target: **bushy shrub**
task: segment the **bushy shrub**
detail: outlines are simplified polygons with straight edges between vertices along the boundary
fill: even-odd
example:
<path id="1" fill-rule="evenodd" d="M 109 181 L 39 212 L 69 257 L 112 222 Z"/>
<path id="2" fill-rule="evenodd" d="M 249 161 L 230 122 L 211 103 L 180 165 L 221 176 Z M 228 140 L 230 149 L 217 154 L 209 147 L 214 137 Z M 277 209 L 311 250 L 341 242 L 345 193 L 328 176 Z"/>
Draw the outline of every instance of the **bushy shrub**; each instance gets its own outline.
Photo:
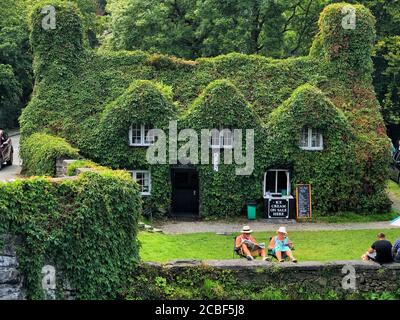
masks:
<path id="1" fill-rule="evenodd" d="M 62 299 L 62 290 L 69 284 L 76 292 L 78 299 L 115 299 L 138 259 L 137 225 L 141 210 L 141 200 L 138 193 L 138 187 L 125 172 L 106 170 L 99 172 L 84 172 L 75 179 L 54 181 L 39 177 L 21 180 L 9 183 L 0 183 L 0 230 L 19 236 L 22 242 L 18 249 L 19 262 L 26 281 L 28 299 L 43 298 L 41 269 L 46 263 L 56 266 L 57 291 Z"/>
<path id="2" fill-rule="evenodd" d="M 65 139 L 42 133 L 36 133 L 27 138 L 21 145 L 21 156 L 23 159 L 23 172 L 27 175 L 42 175 L 55 176 L 55 164 L 57 158 L 67 158 L 74 159 L 79 158 L 79 150 L 71 146 Z"/>

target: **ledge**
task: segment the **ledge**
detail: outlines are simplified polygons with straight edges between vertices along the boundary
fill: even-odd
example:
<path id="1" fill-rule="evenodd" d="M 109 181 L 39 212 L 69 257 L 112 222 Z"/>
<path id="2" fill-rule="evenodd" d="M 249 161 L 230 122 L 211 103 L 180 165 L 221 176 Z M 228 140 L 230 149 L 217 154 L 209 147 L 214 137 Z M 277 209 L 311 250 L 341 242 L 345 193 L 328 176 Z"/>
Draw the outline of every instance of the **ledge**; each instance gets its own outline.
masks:
<path id="1" fill-rule="evenodd" d="M 381 269 L 400 270 L 400 263 L 380 264 L 371 261 L 349 260 L 322 262 L 311 261 L 295 263 L 291 262 L 280 263 L 276 262 L 268 262 L 259 260 L 249 261 L 242 259 L 220 260 L 192 260 L 176 260 L 165 263 L 147 262 L 143 262 L 145 265 L 169 268 L 182 268 L 203 266 L 224 269 L 244 269 L 275 268 L 289 269 L 306 270 L 319 270 L 328 267 L 335 267 L 339 268 L 350 265 L 357 269 L 363 269 L 372 270 Z"/>

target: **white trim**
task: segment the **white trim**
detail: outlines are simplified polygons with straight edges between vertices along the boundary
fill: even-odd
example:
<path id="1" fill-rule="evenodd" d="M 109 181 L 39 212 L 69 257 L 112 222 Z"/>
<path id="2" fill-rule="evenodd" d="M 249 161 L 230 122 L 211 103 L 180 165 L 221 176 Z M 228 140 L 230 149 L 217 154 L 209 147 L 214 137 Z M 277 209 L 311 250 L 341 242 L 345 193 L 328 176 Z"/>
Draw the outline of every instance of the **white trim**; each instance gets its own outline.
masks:
<path id="1" fill-rule="evenodd" d="M 140 125 L 140 143 L 134 143 L 133 140 L 133 125 L 134 125 L 133 123 L 130 127 L 129 132 L 129 146 L 142 146 L 147 147 L 151 145 L 152 145 L 152 143 L 146 142 L 145 127 L 144 123 Z M 136 127 L 138 126 L 137 124 Z"/>
<path id="2" fill-rule="evenodd" d="M 214 129 L 216 128 L 210 130 L 210 138 L 209 147 L 212 149 L 233 149 L 233 138 L 234 140 L 233 130 L 226 128 Z M 230 132 L 230 136 L 231 144 L 224 144 L 225 140 L 224 139 L 224 132 L 226 132 L 228 131 Z M 213 142 L 213 133 L 216 131 L 214 130 L 218 131 L 219 136 L 218 140 L 219 144 L 212 144 Z"/>
<path id="3" fill-rule="evenodd" d="M 151 172 L 148 170 L 131 170 L 133 171 L 128 171 L 132 174 L 132 178 L 137 182 L 137 178 L 136 178 L 138 173 L 148 174 L 149 186 L 149 191 L 145 192 L 140 191 L 140 195 L 145 196 L 150 196 L 151 194 Z M 142 187 L 139 183 L 139 187 L 142 188 Z"/>
<path id="4" fill-rule="evenodd" d="M 319 130 L 311 128 L 312 127 L 307 127 L 308 132 L 307 140 L 308 138 L 307 145 L 308 146 L 301 146 L 302 138 L 302 136 L 301 135 L 300 144 L 300 149 L 308 151 L 321 151 L 324 149 L 323 136 L 321 132 L 319 132 Z M 312 147 L 312 138 L 313 130 L 316 131 L 319 136 L 320 140 L 320 145 L 316 147 Z M 302 135 L 302 131 L 301 134 Z"/>
<path id="5" fill-rule="evenodd" d="M 290 171 L 286 169 L 269 169 L 271 170 L 267 170 L 264 174 L 263 188 L 263 192 L 264 198 L 267 198 L 266 191 L 266 179 L 268 172 L 274 172 L 275 174 L 275 193 L 271 194 L 268 198 L 273 199 L 293 199 L 293 197 L 291 194 L 291 186 L 290 175 Z M 278 197 L 273 195 L 279 193 L 277 192 L 277 188 L 278 182 L 277 184 L 278 174 L 275 173 L 278 172 L 284 172 L 286 173 L 287 183 L 287 195 L 285 196 L 280 196 Z"/>

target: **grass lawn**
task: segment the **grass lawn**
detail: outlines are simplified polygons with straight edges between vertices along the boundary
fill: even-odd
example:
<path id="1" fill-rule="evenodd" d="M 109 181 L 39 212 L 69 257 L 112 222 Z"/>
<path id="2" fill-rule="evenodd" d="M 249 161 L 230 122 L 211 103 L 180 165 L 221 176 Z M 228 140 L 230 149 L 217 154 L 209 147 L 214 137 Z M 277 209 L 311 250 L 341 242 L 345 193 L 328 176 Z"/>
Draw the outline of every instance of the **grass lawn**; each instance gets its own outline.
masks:
<path id="1" fill-rule="evenodd" d="M 392 193 L 397 197 L 399 198 L 399 202 L 400 200 L 400 186 L 398 184 L 391 180 L 388 180 L 386 190 Z"/>
<path id="2" fill-rule="evenodd" d="M 213 233 L 204 233 L 177 235 L 170 235 L 142 232 L 138 235 L 142 245 L 140 253 L 142 261 L 166 262 L 171 260 L 182 259 L 212 260 L 215 259 L 232 259 L 233 245 L 234 235 L 229 236 L 217 235 Z M 294 252 L 296 258 L 300 261 L 359 260 L 361 256 L 366 251 L 375 239 L 377 233 L 382 230 L 355 230 L 347 231 L 322 231 L 290 232 L 289 236 L 293 242 L 296 249 Z M 396 238 L 400 238 L 400 228 L 383 230 L 389 240 L 393 243 Z M 258 242 L 266 242 L 273 233 L 253 233 Z"/>

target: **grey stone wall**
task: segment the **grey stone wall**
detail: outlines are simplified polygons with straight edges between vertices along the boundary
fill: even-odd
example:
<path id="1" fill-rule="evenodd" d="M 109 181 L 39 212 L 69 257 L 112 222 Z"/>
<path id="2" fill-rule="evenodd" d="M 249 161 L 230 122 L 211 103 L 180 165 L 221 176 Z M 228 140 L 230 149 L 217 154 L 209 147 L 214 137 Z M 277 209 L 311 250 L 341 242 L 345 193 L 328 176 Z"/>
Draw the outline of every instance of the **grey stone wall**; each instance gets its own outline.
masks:
<path id="1" fill-rule="evenodd" d="M 56 160 L 56 177 L 65 177 L 67 173 L 67 169 L 68 165 L 76 161 L 77 160 L 70 159 L 66 159 L 60 158 Z"/>
<path id="2" fill-rule="evenodd" d="M 340 291 L 344 290 L 343 285 L 344 277 L 349 275 L 348 270 L 355 270 L 355 290 L 362 292 L 372 292 L 397 291 L 400 287 L 400 263 L 381 265 L 373 262 L 353 261 L 335 261 L 327 263 L 314 262 L 290 263 L 275 263 L 259 261 L 248 261 L 244 259 L 236 259 L 232 260 L 217 260 L 203 261 L 189 260 L 175 261 L 165 264 L 147 262 L 143 264 L 146 268 L 150 268 L 161 276 L 166 273 L 176 278 L 189 268 L 209 270 L 213 269 L 218 270 L 225 269 L 233 271 L 240 282 L 253 284 L 257 286 L 284 286 L 289 289 L 301 287 L 312 292 L 323 292 L 327 290 Z M 0 252 L 0 300 L 16 300 L 25 299 L 25 291 L 23 285 L 23 278 L 18 269 L 18 261 L 15 250 L 16 239 L 10 236 L 4 236 L 5 247 Z M 65 292 L 63 299 L 75 299 L 75 292 L 68 285 L 61 291 Z"/>
<path id="3" fill-rule="evenodd" d="M 15 246 L 17 239 L 13 237 L 9 236 L 4 236 L 0 238 L 0 242 L 4 245 L 2 250 L 0 250 L 0 300 L 19 300 L 24 299 L 25 295 L 23 287 L 23 278 L 18 269 L 18 262 L 16 253 Z"/>
<path id="4" fill-rule="evenodd" d="M 300 287 L 313 292 L 323 292 L 327 290 L 339 291 L 348 290 L 356 290 L 360 292 L 381 292 L 388 291 L 393 292 L 400 289 L 400 263 L 395 263 L 382 265 L 373 262 L 355 261 L 335 261 L 327 263 L 316 262 L 286 263 L 255 261 L 248 261 L 244 259 L 235 259 L 233 260 L 189 261 L 174 261 L 166 264 L 150 263 L 146 263 L 147 267 L 156 268 L 160 274 L 167 272 L 174 276 L 178 276 L 187 268 L 225 269 L 233 271 L 240 282 L 266 286 L 270 285 L 275 286 L 285 286 L 290 290 L 291 287 L 296 288 Z M 351 286 L 351 281 L 346 281 L 354 270 L 354 289 L 343 287 L 343 283 Z"/>

